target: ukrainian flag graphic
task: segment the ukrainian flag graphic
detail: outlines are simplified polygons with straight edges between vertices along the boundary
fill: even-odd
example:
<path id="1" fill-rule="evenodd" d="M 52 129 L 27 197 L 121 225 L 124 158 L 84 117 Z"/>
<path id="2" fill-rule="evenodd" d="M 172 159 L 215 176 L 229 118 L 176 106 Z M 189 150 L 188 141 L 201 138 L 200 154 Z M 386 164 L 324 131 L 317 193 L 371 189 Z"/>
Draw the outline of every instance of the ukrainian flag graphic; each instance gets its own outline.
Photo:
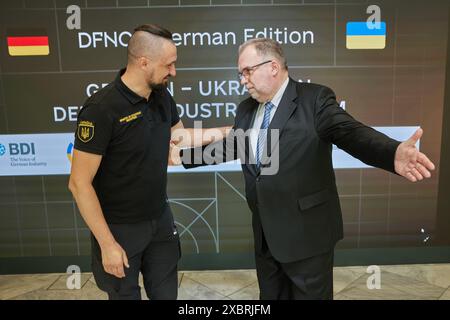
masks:
<path id="1" fill-rule="evenodd" d="M 384 22 L 373 23 L 369 22 L 348 22 L 346 28 L 346 49 L 384 49 L 386 44 L 386 23 Z M 372 25 L 373 29 L 368 28 Z"/>

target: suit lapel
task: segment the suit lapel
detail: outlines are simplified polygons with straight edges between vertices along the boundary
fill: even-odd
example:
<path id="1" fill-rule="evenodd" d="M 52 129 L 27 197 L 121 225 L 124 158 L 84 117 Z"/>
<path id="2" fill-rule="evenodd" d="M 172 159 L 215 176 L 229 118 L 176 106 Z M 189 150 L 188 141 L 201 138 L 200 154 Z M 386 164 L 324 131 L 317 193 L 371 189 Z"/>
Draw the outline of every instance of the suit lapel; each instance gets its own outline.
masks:
<path id="1" fill-rule="evenodd" d="M 245 156 L 247 168 L 248 168 L 252 175 L 256 176 L 259 170 L 256 168 L 255 159 L 254 154 L 253 156 L 252 146 L 249 135 L 245 135 Z M 249 112 L 247 112 L 245 121 L 243 124 L 243 128 L 246 133 L 249 129 L 253 127 L 253 122 L 255 121 L 256 113 L 258 110 L 259 102 L 252 99 L 252 103 L 251 108 Z"/>
<path id="2" fill-rule="evenodd" d="M 248 104 L 246 108 L 248 109 L 245 113 L 243 117 L 242 117 L 237 125 L 237 127 L 242 129 L 245 131 L 252 127 L 253 121 L 256 115 L 257 107 L 258 109 L 259 103 L 255 100 L 251 99 Z"/>
<path id="3" fill-rule="evenodd" d="M 243 129 L 244 132 L 247 132 L 253 125 L 254 120 L 259 104 L 256 100 L 250 99 L 248 106 L 248 110 L 240 121 L 239 120 L 238 128 Z M 251 147 L 250 137 L 246 135 L 245 138 L 245 148 L 244 146 L 245 153 L 246 165 L 251 173 L 256 176 L 257 172 L 256 165 L 251 163 L 254 163 L 254 158 Z M 253 160 L 248 162 L 250 163 L 246 162 L 251 159 Z"/>
<path id="4" fill-rule="evenodd" d="M 295 81 L 290 78 L 288 85 L 278 106 L 274 116 L 268 128 L 267 145 L 270 149 L 270 153 L 263 152 L 263 155 L 267 154 L 267 156 L 263 156 L 262 163 L 267 163 L 265 158 L 270 157 L 273 151 L 279 142 L 278 139 L 272 143 L 271 142 L 270 135 L 271 129 L 279 130 L 279 137 L 281 137 L 284 128 L 288 120 L 296 109 L 298 104 L 294 101 L 298 98 L 297 89 L 297 85 Z"/>

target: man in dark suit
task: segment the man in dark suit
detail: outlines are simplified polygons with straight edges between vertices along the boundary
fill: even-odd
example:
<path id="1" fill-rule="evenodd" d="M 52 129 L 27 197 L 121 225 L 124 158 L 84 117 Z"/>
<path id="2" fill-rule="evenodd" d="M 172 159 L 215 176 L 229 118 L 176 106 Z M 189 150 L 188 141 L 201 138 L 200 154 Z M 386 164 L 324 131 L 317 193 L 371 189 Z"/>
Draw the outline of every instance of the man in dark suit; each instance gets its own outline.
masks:
<path id="1" fill-rule="evenodd" d="M 343 238 L 343 224 L 332 161 L 332 143 L 365 163 L 403 176 L 413 182 L 429 177 L 434 165 L 426 156 L 415 148 L 415 144 L 422 134 L 421 128 L 407 141 L 400 143 L 355 120 L 339 106 L 332 90 L 322 85 L 299 83 L 289 78 L 287 64 L 280 45 L 271 39 L 253 39 L 240 46 L 238 64 L 241 83 L 246 86 L 251 96 L 239 105 L 233 129 L 248 132 L 242 149 L 235 141 L 237 135 L 232 133 L 225 140 L 203 148 L 204 152 L 181 150 L 181 159 L 184 166 L 188 168 L 211 163 L 210 158 L 214 158 L 214 163 L 240 158 L 246 184 L 246 198 L 252 213 L 256 266 L 261 299 L 333 299 L 333 266 L 334 248 L 337 241 Z M 278 130 L 279 139 L 273 139 L 269 133 L 271 129 Z M 173 152 L 175 163 L 178 149 Z"/>

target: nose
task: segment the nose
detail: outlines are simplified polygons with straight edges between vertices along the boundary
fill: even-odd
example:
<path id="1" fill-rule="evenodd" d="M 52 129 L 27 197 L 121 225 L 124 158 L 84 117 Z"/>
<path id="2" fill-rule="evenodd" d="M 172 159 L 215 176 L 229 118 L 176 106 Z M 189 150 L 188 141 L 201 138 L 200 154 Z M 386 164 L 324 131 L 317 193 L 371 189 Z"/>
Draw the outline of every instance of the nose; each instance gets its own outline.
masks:
<path id="1" fill-rule="evenodd" d="M 175 66 L 171 66 L 169 70 L 169 72 L 170 76 L 175 77 L 176 75 L 176 70 Z"/>
<path id="2" fill-rule="evenodd" d="M 243 76 L 240 81 L 241 85 L 245 85 L 247 82 L 248 84 L 248 82 L 247 78 Z"/>

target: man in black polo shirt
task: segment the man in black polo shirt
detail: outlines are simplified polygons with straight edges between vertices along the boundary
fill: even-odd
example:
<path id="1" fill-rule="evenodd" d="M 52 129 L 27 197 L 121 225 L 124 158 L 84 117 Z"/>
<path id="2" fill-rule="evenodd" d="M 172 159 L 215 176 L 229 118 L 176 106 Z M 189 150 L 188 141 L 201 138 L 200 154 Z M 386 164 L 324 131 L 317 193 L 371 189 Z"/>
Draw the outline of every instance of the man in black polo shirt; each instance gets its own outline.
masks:
<path id="1" fill-rule="evenodd" d="M 128 59 L 127 68 L 121 71 L 113 82 L 88 99 L 78 116 L 77 130 L 75 134 L 75 145 L 69 187 L 86 222 L 92 233 L 92 269 L 98 287 L 108 293 L 110 299 L 142 299 L 138 282 L 139 272 L 143 273 L 145 292 L 152 299 L 177 299 L 177 263 L 180 257 L 179 237 L 168 202 L 166 192 L 169 145 L 171 134 L 175 129 L 184 129 L 176 110 L 176 104 L 166 89 L 168 78 L 176 74 L 175 65 L 177 54 L 170 31 L 154 25 L 144 25 L 135 29 L 128 45 Z M 211 141 L 200 141 L 201 145 Z"/>

